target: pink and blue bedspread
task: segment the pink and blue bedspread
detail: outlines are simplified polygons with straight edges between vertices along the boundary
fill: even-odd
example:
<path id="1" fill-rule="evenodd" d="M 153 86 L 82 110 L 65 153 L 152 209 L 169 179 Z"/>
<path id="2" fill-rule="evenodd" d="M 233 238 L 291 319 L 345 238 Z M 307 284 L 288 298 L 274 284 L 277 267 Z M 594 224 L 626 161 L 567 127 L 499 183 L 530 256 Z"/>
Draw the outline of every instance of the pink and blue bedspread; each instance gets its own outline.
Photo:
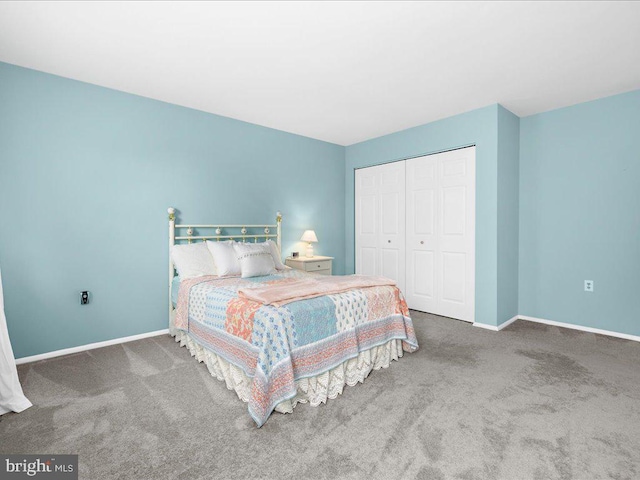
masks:
<path id="1" fill-rule="evenodd" d="M 259 426 L 263 425 L 277 404 L 296 396 L 295 380 L 319 375 L 356 356 L 361 352 L 395 339 L 402 339 L 403 351 L 412 352 L 419 348 L 405 299 L 396 286 L 385 286 L 357 289 L 342 293 L 293 302 L 281 307 L 261 304 L 238 296 L 238 289 L 285 283 L 309 274 L 295 270 L 286 270 L 274 275 L 244 279 L 237 277 L 224 278 L 202 277 L 181 281 L 175 321 L 176 328 L 185 331 L 195 341 L 241 369 L 253 380 L 248 408 L 252 417 Z"/>

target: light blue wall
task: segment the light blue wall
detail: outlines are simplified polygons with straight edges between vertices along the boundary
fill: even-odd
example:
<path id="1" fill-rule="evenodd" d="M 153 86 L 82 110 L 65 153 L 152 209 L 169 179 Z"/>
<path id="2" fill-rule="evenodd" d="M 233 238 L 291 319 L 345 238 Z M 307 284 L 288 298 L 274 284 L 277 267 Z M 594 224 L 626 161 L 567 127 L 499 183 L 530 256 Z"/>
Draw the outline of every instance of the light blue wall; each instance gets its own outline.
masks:
<path id="1" fill-rule="evenodd" d="M 521 119 L 520 162 L 520 247 L 519 314 L 636 335 L 640 335 L 640 187 L 640 90 L 532 116 Z M 583 292 L 584 279 L 595 280 L 594 293 Z"/>
<path id="2" fill-rule="evenodd" d="M 179 208 L 181 222 L 262 223 L 273 221 L 276 210 L 283 211 L 284 253 L 303 246 L 297 242 L 304 229 L 315 228 L 320 241 L 316 246 L 316 253 L 335 256 L 334 271 L 344 272 L 344 151 L 343 147 L 22 68 L 0 63 L 0 205 L 3 216 L 0 226 L 0 255 L 9 330 L 16 357 L 20 357 L 167 328 L 167 206 Z M 93 293 L 92 304 L 80 307 L 79 292 L 85 288 Z"/>
<path id="3" fill-rule="evenodd" d="M 519 150 L 520 118 L 499 105 L 498 110 L 498 255 L 498 296 L 497 303 L 499 324 L 518 315 L 518 274 L 519 216 Z"/>
<path id="4" fill-rule="evenodd" d="M 344 148 L 311 139 L 0 63 L 0 205 L 4 217 L 0 227 L 0 254 L 10 335 L 17 357 L 166 328 L 166 208 L 171 205 L 180 209 L 179 221 L 269 222 L 277 209 L 284 212 L 284 253 L 303 248 L 298 239 L 304 229 L 313 228 L 319 235 L 316 253 L 335 256 L 334 272 L 354 272 L 354 169 L 473 144 L 477 145 L 476 321 L 498 326 L 516 313 L 640 336 L 640 158 L 634 141 L 640 131 L 640 90 L 522 119 L 495 105 Z M 92 304 L 78 306 L 78 291 L 92 290 Z M 596 281 L 594 294 L 583 293 L 584 278 Z"/>
<path id="5" fill-rule="evenodd" d="M 358 168 L 476 144 L 476 321 L 494 326 L 506 320 L 498 318 L 497 308 L 498 220 L 497 215 L 498 193 L 498 104 L 350 146 L 346 148 L 346 207 L 345 211 L 346 231 L 346 271 L 351 274 L 355 269 L 354 248 L 354 170 Z"/>

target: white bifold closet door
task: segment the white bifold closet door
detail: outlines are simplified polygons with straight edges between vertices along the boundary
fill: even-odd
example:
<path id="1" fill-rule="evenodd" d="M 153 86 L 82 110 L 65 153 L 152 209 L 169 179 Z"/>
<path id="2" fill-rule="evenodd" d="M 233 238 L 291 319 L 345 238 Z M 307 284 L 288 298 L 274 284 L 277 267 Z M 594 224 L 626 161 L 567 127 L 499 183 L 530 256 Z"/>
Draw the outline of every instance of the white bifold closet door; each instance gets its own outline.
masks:
<path id="1" fill-rule="evenodd" d="M 394 279 L 405 295 L 409 308 L 468 321 L 474 321 L 475 301 L 475 147 L 462 149 L 355 170 L 355 208 L 356 274 L 381 275 Z"/>
<path id="2" fill-rule="evenodd" d="M 474 318 L 475 304 L 475 147 L 467 148 L 406 160 L 406 171 L 407 219 L 406 226 L 407 264 L 406 297 L 409 308 L 472 322 Z"/>
<path id="3" fill-rule="evenodd" d="M 355 217 L 356 241 L 356 273 L 368 275 L 381 275 L 395 280 L 403 292 L 405 287 L 406 267 L 405 250 L 406 246 L 405 231 L 405 204 L 406 200 L 405 187 L 405 162 L 396 162 L 373 167 L 356 170 L 355 175 L 356 184 L 355 189 L 356 208 Z"/>

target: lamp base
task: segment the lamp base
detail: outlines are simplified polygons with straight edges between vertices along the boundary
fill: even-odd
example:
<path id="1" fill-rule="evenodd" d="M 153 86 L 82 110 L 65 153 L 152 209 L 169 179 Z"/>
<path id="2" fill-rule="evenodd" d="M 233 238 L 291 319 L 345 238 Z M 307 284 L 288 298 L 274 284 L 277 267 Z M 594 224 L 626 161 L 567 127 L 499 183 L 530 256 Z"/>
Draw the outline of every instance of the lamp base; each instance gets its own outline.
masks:
<path id="1" fill-rule="evenodd" d="M 309 243 L 306 250 L 306 257 L 309 258 L 313 257 L 314 256 L 313 247 L 311 243 Z"/>

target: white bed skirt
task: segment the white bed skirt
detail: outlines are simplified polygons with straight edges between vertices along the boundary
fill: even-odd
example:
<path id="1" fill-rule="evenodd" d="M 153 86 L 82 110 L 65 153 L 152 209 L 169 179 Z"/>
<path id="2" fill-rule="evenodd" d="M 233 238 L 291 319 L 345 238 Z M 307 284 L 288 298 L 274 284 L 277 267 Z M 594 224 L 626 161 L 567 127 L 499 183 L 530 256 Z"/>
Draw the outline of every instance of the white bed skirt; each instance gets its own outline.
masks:
<path id="1" fill-rule="evenodd" d="M 329 399 L 333 399 L 342 393 L 345 385 L 353 386 L 359 382 L 363 383 L 372 370 L 388 367 L 392 360 L 397 360 L 403 356 L 402 340 L 392 340 L 384 344 L 362 352 L 357 356 L 320 375 L 295 381 L 297 392 L 295 398 L 279 403 L 274 409 L 281 413 L 291 413 L 298 403 L 309 403 L 313 406 L 317 406 Z M 196 342 L 183 331 L 171 328 L 171 333 L 182 346 L 186 346 L 193 356 L 200 362 L 204 362 L 211 374 L 219 380 L 224 381 L 228 389 L 234 390 L 242 401 L 248 402 L 250 397 L 252 378 L 246 375 L 244 371 Z"/>

